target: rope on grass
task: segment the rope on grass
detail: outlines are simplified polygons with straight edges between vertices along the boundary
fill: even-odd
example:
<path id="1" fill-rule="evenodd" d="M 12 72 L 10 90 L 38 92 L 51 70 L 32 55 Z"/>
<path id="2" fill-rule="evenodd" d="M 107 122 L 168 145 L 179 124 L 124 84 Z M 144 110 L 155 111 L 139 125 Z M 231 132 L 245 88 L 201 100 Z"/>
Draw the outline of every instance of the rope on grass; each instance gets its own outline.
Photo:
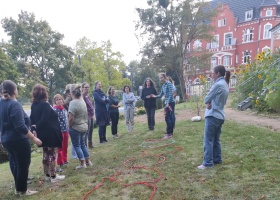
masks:
<path id="1" fill-rule="evenodd" d="M 127 187 L 137 185 L 143 185 L 151 188 L 153 191 L 148 200 L 152 200 L 155 194 L 157 189 L 155 183 L 159 182 L 162 178 L 162 174 L 158 169 L 154 168 L 150 168 L 146 166 L 133 166 L 129 167 L 128 163 L 148 157 L 156 157 L 158 161 L 154 164 L 156 165 L 164 163 L 166 161 L 166 157 L 163 155 L 170 154 L 174 154 L 177 152 L 182 150 L 183 148 L 171 144 L 176 142 L 175 141 L 175 140 L 170 138 L 169 140 L 163 140 L 168 142 L 170 142 L 169 143 L 156 146 L 147 146 L 143 144 L 148 143 L 158 143 L 163 141 L 162 139 L 154 140 L 147 140 L 143 142 L 140 146 L 148 148 L 148 149 L 142 151 L 142 156 L 140 156 L 126 160 L 124 163 L 124 166 L 129 168 L 129 170 L 133 170 L 142 169 L 153 171 L 157 173 L 158 174 L 158 178 L 147 181 L 140 181 L 127 184 L 123 183 L 117 179 L 115 179 L 123 173 L 119 172 L 115 173 L 112 177 L 103 177 L 101 182 L 84 195 L 83 200 L 85 200 L 89 194 L 90 195 L 93 192 L 98 189 L 104 184 L 105 180 L 109 180 L 110 182 L 114 182 L 119 184 L 124 187 Z M 164 147 L 173 147 L 176 149 L 175 150 L 162 153 L 158 154 L 149 154 L 147 150 L 151 150 L 163 148 Z"/>

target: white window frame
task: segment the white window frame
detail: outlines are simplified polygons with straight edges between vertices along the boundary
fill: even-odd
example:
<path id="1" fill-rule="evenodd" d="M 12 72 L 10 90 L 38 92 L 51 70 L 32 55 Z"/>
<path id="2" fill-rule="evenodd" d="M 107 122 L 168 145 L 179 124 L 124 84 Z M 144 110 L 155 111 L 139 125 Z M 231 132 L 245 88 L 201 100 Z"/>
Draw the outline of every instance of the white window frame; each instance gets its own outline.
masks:
<path id="1" fill-rule="evenodd" d="M 211 69 L 212 69 L 217 66 L 217 57 L 212 57 L 211 60 Z"/>
<path id="2" fill-rule="evenodd" d="M 270 39 L 271 37 L 271 33 L 270 29 L 272 28 L 272 24 L 268 23 L 264 25 L 263 38 L 264 39 Z"/>
<path id="3" fill-rule="evenodd" d="M 242 60 L 243 64 L 251 63 L 250 62 L 250 56 L 251 58 L 250 53 L 252 52 L 248 51 L 244 51 L 243 54 L 243 59 Z"/>
<path id="4" fill-rule="evenodd" d="M 202 44 L 200 40 L 198 39 L 196 39 L 193 44 L 193 50 L 198 51 L 202 50 L 201 47 L 202 49 Z"/>
<path id="5" fill-rule="evenodd" d="M 223 56 L 223 64 L 225 67 L 230 66 L 231 62 L 231 56 L 227 55 L 225 56 Z"/>
<path id="6" fill-rule="evenodd" d="M 231 88 L 235 88 L 236 87 L 237 79 L 235 75 L 233 75 L 232 77 L 231 75 L 229 86 Z"/>
<path id="7" fill-rule="evenodd" d="M 262 48 L 262 52 L 265 52 L 265 54 L 268 54 L 270 50 L 270 47 L 266 46 Z"/>
<path id="8" fill-rule="evenodd" d="M 224 33 L 224 46 L 228 46 L 232 45 L 233 35 L 233 33 L 231 32 L 226 32 L 228 33 Z M 228 43 L 227 45 L 226 42 L 226 35 L 232 34 L 230 35 L 232 36 L 228 38 L 231 38 Z"/>
<path id="9" fill-rule="evenodd" d="M 253 19 L 253 10 L 249 10 L 245 12 L 245 21 L 248 21 Z"/>
<path id="10" fill-rule="evenodd" d="M 225 18 L 218 20 L 218 27 L 221 27 L 226 26 L 226 18 Z"/>
<path id="11" fill-rule="evenodd" d="M 273 11 L 271 9 L 267 9 L 269 10 L 266 10 L 266 17 L 268 17 L 272 16 Z"/>
<path id="12" fill-rule="evenodd" d="M 243 38 L 244 36 L 243 40 L 244 39 L 243 41 L 245 42 L 249 42 L 253 41 L 253 29 L 247 28 L 249 29 L 245 29 L 244 32 Z"/>
<path id="13" fill-rule="evenodd" d="M 236 58 L 235 63 L 238 64 L 239 57 L 237 53 L 236 55 Z"/>
<path id="14" fill-rule="evenodd" d="M 218 48 L 219 46 L 219 35 L 214 35 L 212 41 L 211 39 L 210 48 Z"/>

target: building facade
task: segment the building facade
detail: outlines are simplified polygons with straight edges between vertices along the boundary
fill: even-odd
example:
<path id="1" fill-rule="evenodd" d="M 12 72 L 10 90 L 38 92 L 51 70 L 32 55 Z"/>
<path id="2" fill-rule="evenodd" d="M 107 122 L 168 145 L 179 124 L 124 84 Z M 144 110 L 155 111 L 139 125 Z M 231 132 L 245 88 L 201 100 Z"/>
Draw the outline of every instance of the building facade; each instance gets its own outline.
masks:
<path id="1" fill-rule="evenodd" d="M 232 72 L 232 75 L 229 89 L 234 90 L 236 83 L 234 72 L 237 67 L 241 65 L 246 65 L 254 60 L 259 52 L 273 50 L 280 44 L 276 37 L 272 37 L 272 28 L 277 26 L 280 22 L 280 0 L 212 0 L 210 6 L 217 7 L 218 12 L 216 18 L 212 19 L 211 24 L 216 29 L 211 34 L 213 37 L 212 41 L 195 40 L 190 43 L 186 55 L 186 61 L 192 56 L 196 56 L 205 53 L 212 53 L 206 69 L 198 69 L 194 66 L 192 66 L 186 62 L 185 69 L 185 73 L 187 93 L 191 95 L 196 93 L 195 85 L 199 82 L 199 75 L 202 74 L 207 76 L 207 80 L 211 83 L 211 72 L 216 65 L 223 65 Z M 195 69 L 195 77 L 194 74 L 192 69 Z"/>

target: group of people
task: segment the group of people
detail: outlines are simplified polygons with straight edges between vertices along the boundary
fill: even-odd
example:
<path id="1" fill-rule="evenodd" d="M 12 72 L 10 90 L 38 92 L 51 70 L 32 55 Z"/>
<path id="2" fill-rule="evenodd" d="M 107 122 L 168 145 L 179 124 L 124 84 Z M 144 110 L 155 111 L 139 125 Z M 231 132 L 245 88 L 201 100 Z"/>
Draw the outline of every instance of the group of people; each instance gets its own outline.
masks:
<path id="1" fill-rule="evenodd" d="M 80 163 L 76 168 L 77 170 L 93 165 L 90 159 L 88 148 L 93 148 L 92 137 L 94 122 L 94 114 L 96 119 L 100 143 L 104 143 L 108 142 L 106 135 L 106 126 L 111 125 L 111 131 L 114 138 L 118 138 L 119 108 L 121 104 L 117 96 L 113 86 L 108 87 L 107 96 L 102 89 L 102 85 L 100 81 L 95 82 L 93 94 L 94 106 L 89 95 L 89 84 L 85 82 L 81 86 L 77 84 L 67 84 L 64 95 L 56 94 L 53 98 L 54 106 L 48 103 L 48 94 L 45 86 L 38 84 L 34 86 L 31 93 L 32 97 L 31 113 L 29 118 L 17 100 L 18 93 L 16 84 L 10 80 L 5 80 L 1 85 L 1 92 L 3 96 L 0 100 L 0 124 L 1 140 L 2 144 L 9 154 L 10 169 L 14 178 L 15 186 L 15 194 L 22 195 L 31 195 L 38 192 L 27 189 L 27 181 L 31 159 L 31 149 L 30 140 L 43 149 L 43 168 L 45 179 L 53 183 L 64 179 L 66 176 L 57 174 L 58 170 L 56 165 L 62 166 L 68 163 L 67 152 L 69 134 L 72 142 L 72 155 L 79 159 Z M 222 163 L 220 138 L 221 128 L 225 118 L 224 109 L 229 90 L 228 88 L 229 76 L 225 78 L 226 72 L 224 66 L 216 66 L 213 74 L 214 84 L 205 98 L 206 109 L 205 114 L 204 151 L 204 157 L 202 165 L 198 166 L 198 169 L 205 169 L 214 165 Z M 168 78 L 165 73 L 160 73 L 158 76 L 162 85 L 159 95 L 156 90 L 154 82 L 149 78 L 144 81 L 141 99 L 143 99 L 147 115 L 148 127 L 149 130 L 154 130 L 155 124 L 156 99 L 165 96 L 164 105 L 166 128 L 163 139 L 167 139 L 173 136 L 176 118 L 174 113 L 176 89 L 171 79 Z M 125 85 L 123 89 L 123 101 L 125 121 L 128 133 L 132 133 L 134 126 L 134 107 L 135 97 L 131 90 L 130 86 Z"/>

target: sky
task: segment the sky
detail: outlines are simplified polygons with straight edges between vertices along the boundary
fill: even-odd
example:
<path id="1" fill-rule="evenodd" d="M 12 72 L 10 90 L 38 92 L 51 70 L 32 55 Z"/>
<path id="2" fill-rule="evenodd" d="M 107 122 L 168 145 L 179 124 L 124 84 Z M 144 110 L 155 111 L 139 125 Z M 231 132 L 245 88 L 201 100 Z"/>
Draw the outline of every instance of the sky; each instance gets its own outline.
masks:
<path id="1" fill-rule="evenodd" d="M 111 41 L 113 51 L 119 51 L 124 55 L 123 59 L 127 65 L 131 60 L 140 60 L 138 53 L 143 43 L 136 38 L 135 24 L 134 21 L 138 19 L 137 13 L 135 11 L 136 6 L 137 7 L 145 8 L 147 0 L 81 0 L 77 1 L 73 0 L 7 0 L 1 1 L 0 12 L 0 20 L 6 17 L 11 17 L 16 20 L 18 19 L 18 15 L 22 10 L 35 14 L 36 20 L 46 20 L 54 31 L 64 34 L 65 37 L 62 43 L 73 48 L 78 40 L 85 36 L 89 39 L 98 43 L 109 40 Z M 1 25 L 0 28 L 0 40 L 4 39 L 5 41 L 9 40 Z"/>

